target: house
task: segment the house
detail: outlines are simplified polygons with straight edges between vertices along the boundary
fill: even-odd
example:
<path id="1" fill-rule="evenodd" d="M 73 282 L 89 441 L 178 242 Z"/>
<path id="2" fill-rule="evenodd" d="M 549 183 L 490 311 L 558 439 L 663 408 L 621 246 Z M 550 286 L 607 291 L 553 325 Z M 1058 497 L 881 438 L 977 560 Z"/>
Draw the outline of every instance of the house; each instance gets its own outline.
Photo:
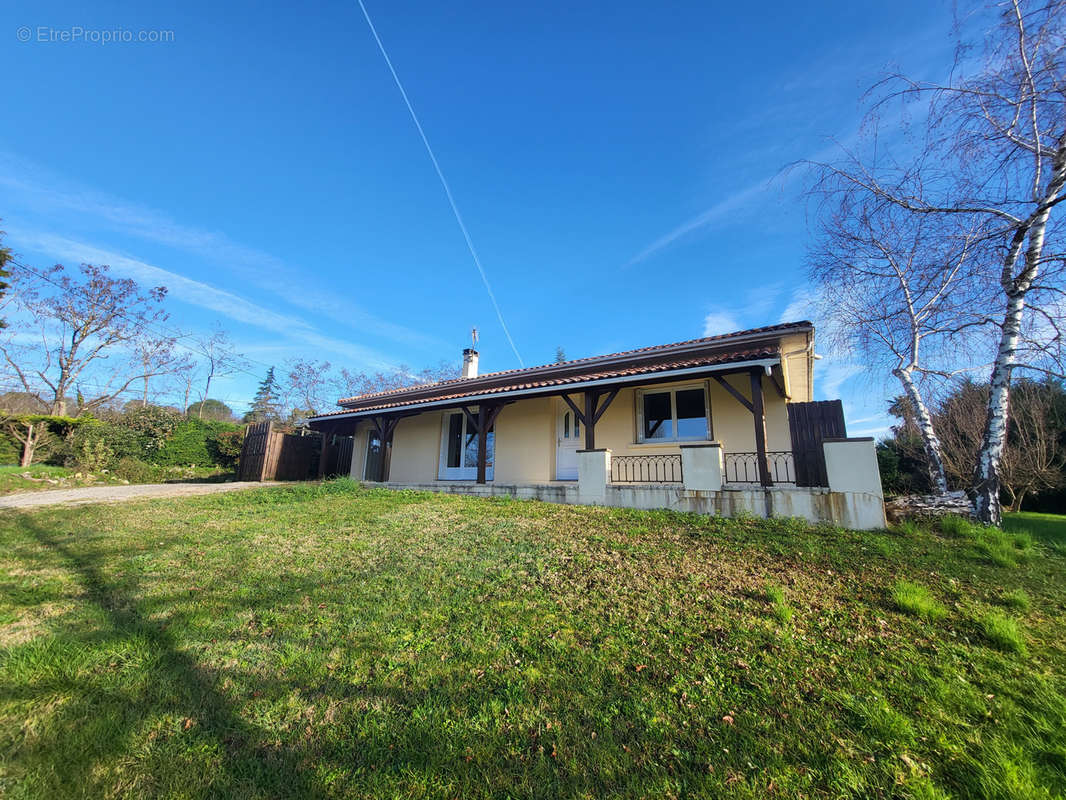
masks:
<path id="1" fill-rule="evenodd" d="M 841 401 L 813 402 L 814 327 L 810 322 L 796 322 L 541 366 L 478 375 L 478 352 L 465 349 L 460 379 L 342 399 L 339 410 L 313 417 L 309 425 L 333 439 L 352 435 L 351 477 L 388 486 L 487 495 L 506 495 L 560 502 L 677 509 L 709 513 L 799 516 L 862 529 L 884 526 L 883 500 L 872 439 L 847 439 Z"/>

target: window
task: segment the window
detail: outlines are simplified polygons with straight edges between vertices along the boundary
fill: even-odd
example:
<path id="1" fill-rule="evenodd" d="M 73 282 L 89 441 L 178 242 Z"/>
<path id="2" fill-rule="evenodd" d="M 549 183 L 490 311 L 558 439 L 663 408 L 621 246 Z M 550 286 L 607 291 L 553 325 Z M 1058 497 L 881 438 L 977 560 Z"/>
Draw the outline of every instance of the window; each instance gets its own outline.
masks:
<path id="1" fill-rule="evenodd" d="M 710 428 L 706 387 L 701 386 L 662 390 L 639 391 L 637 407 L 639 442 L 660 442 L 686 440 L 707 440 L 710 436 Z"/>
<path id="2" fill-rule="evenodd" d="M 381 446 L 381 441 L 376 433 L 370 431 L 367 438 L 367 450 L 365 460 L 364 472 L 363 479 L 370 481 L 380 481 L 382 476 L 384 452 Z"/>
<path id="3" fill-rule="evenodd" d="M 478 435 L 474 432 L 474 428 L 462 412 L 445 413 L 442 431 L 441 456 L 438 477 L 443 480 L 474 480 L 477 476 Z M 494 429 L 490 429 L 487 435 L 486 446 L 486 478 L 492 480 L 494 455 Z"/>

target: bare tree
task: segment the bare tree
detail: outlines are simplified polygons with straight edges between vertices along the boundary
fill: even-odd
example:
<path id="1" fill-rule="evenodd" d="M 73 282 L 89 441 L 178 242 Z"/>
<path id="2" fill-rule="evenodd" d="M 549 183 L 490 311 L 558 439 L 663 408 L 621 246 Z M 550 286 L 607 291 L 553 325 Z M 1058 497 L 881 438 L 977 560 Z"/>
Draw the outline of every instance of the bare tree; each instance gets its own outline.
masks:
<path id="1" fill-rule="evenodd" d="M 1062 227 L 1061 214 L 1055 216 L 1066 185 L 1066 114 L 1062 113 L 1066 89 L 1066 0 L 1009 0 L 1001 5 L 998 24 L 989 32 L 979 68 L 968 70 L 968 48 L 961 46 L 958 65 L 947 83 L 920 83 L 896 75 L 879 86 L 887 95 L 876 102 L 869 122 L 874 125 L 889 99 L 928 99 L 924 126 L 914 151 L 908 149 L 902 162 L 888 156 L 883 145 L 865 157 L 850 154 L 841 164 L 820 164 L 822 174 L 846 182 L 885 204 L 937 220 L 947 236 L 958 239 L 962 231 L 978 231 L 984 285 L 998 296 L 999 312 L 990 312 L 981 322 L 992 329 L 997 340 L 983 431 L 971 488 L 976 516 L 987 523 L 1000 524 L 1000 469 L 1006 440 L 1011 375 L 1020 365 L 1062 375 L 1062 309 L 1064 256 L 1058 243 Z"/>
<path id="2" fill-rule="evenodd" d="M 328 361 L 316 362 L 300 359 L 289 361 L 289 369 L 286 376 L 287 382 L 285 389 L 286 405 L 292 410 L 291 417 L 295 420 L 315 415 L 326 408 L 327 404 L 332 404 L 333 398 L 328 397 L 333 380 L 330 374 L 331 365 Z"/>
<path id="3" fill-rule="evenodd" d="M 26 391 L 39 397 L 54 415 L 66 415 L 69 395 L 73 389 L 79 396 L 81 409 L 92 409 L 111 402 L 135 382 L 161 373 L 164 368 L 153 358 L 142 364 L 134 351 L 155 334 L 152 328 L 166 321 L 167 315 L 159 306 L 166 294 L 166 287 L 156 287 L 145 293 L 133 280 L 112 278 L 107 267 L 83 264 L 78 277 L 70 276 L 62 266 L 55 266 L 46 276 L 21 268 L 14 273 L 18 309 L 22 312 L 10 328 L 16 335 L 0 339 L 0 354 Z M 36 333 L 37 344 L 24 343 L 31 331 Z M 90 385 L 93 391 L 87 396 L 82 389 Z"/>
<path id="4" fill-rule="evenodd" d="M 225 331 L 217 330 L 214 334 L 197 342 L 197 350 L 203 355 L 204 363 L 204 378 L 205 382 L 200 405 L 197 412 L 198 418 L 202 419 L 204 410 L 204 402 L 208 399 L 212 382 L 216 378 L 226 376 L 246 369 L 247 363 L 243 356 L 236 352 Z"/>
<path id="5" fill-rule="evenodd" d="M 1066 424 L 1063 389 L 1052 382 L 1039 382 L 1027 379 L 1018 382 L 1012 388 L 1007 440 L 999 470 L 1001 486 L 1011 512 L 1020 510 L 1025 497 L 1031 493 L 1059 487 L 1063 480 L 1063 467 L 1066 462 Z M 971 477 L 982 443 L 984 431 L 984 414 L 990 393 L 989 385 L 965 381 L 945 397 L 935 414 L 937 427 L 943 438 L 945 462 L 952 480 L 964 486 Z"/>
<path id="6" fill-rule="evenodd" d="M 178 336 L 167 337 L 146 337 L 134 347 L 141 369 L 142 393 L 141 402 L 142 408 L 149 404 L 149 390 L 150 382 L 154 377 L 179 376 L 193 367 L 189 355 L 177 348 Z"/>
<path id="7" fill-rule="evenodd" d="M 379 371 L 371 373 L 350 371 L 346 368 L 341 370 L 338 385 L 341 395 L 347 397 L 369 394 L 456 379 L 460 376 L 460 369 L 457 365 L 442 360 L 436 367 L 428 367 L 414 373 L 407 365 L 400 365 L 390 372 Z"/>
<path id="8" fill-rule="evenodd" d="M 818 290 L 818 318 L 824 322 L 828 346 L 850 357 L 857 356 L 870 368 L 881 368 L 899 380 L 909 402 L 909 415 L 922 442 L 929 483 L 934 493 L 944 494 L 948 489 L 941 448 L 923 387 L 929 378 L 950 378 L 967 359 L 960 351 L 961 333 L 973 319 L 973 310 L 981 298 L 975 297 L 972 259 L 973 231 L 953 239 L 931 218 L 914 215 L 858 187 L 829 170 L 817 184 L 812 194 L 820 203 L 820 232 L 808 258 L 809 277 Z"/>

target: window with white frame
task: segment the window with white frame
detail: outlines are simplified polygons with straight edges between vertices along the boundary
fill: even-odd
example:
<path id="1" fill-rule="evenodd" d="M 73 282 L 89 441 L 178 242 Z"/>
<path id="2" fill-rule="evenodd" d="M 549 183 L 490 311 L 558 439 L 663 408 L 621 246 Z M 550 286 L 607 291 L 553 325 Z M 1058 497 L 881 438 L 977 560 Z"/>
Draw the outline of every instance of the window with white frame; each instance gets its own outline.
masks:
<path id="1" fill-rule="evenodd" d="M 438 478 L 444 480 L 475 480 L 477 475 L 478 436 L 466 415 L 460 411 L 444 413 Z M 493 476 L 494 448 L 494 428 L 489 429 L 486 439 L 486 479 L 491 480 Z"/>
<path id="2" fill-rule="evenodd" d="M 707 387 L 703 384 L 665 389 L 637 390 L 638 441 L 649 443 L 694 440 L 706 440 L 712 437 Z"/>

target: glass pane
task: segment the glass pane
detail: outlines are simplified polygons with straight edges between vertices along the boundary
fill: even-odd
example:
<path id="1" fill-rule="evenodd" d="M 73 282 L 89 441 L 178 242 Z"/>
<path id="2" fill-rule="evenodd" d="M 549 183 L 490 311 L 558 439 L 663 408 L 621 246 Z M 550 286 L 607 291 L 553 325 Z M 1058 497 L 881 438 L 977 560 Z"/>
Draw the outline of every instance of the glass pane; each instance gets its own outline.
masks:
<path id="1" fill-rule="evenodd" d="M 575 415 L 574 424 L 574 439 L 578 438 L 580 434 L 580 423 Z"/>
<path id="2" fill-rule="evenodd" d="M 647 440 L 662 439 L 669 439 L 674 437 L 671 410 L 670 392 L 659 392 L 657 393 L 646 393 L 643 397 L 643 438 Z"/>
<path id="3" fill-rule="evenodd" d="M 460 466 L 460 454 L 462 450 L 462 438 L 463 416 L 460 414 L 452 414 L 449 419 L 449 425 L 447 451 L 447 466 L 450 468 L 456 468 Z"/>
<path id="4" fill-rule="evenodd" d="M 564 415 L 563 438 L 570 438 L 570 413 L 567 411 Z"/>
<path id="5" fill-rule="evenodd" d="M 469 434 L 469 428 L 465 447 L 463 451 L 464 457 L 463 467 L 477 469 L 478 434 Z M 493 463 L 494 447 L 494 428 L 489 430 L 486 442 L 486 468 L 492 467 Z"/>
<path id="6" fill-rule="evenodd" d="M 677 427 L 679 438 L 694 439 L 705 439 L 708 435 L 706 418 L 705 391 L 701 388 L 697 389 L 681 390 L 676 392 Z"/>
<path id="7" fill-rule="evenodd" d="M 477 464 L 478 438 L 478 434 L 472 434 L 468 431 L 465 442 L 464 453 L 464 462 L 463 466 L 469 468 L 476 468 Z"/>
<path id="8" fill-rule="evenodd" d="M 380 441 L 376 434 L 370 434 L 368 438 L 367 447 L 367 452 L 363 479 L 374 481 L 380 480 L 383 454 Z"/>

